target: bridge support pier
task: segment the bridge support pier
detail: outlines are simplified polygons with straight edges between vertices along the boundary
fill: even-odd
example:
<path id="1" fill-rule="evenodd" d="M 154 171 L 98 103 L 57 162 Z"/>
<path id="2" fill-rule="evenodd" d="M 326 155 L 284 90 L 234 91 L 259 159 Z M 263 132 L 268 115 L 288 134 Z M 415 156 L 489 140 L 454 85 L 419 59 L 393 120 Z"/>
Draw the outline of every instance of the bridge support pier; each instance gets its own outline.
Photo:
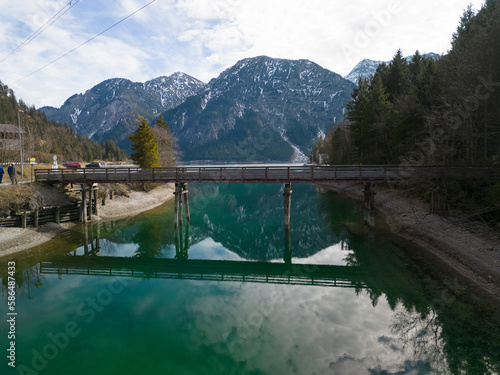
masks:
<path id="1" fill-rule="evenodd" d="M 291 196 L 292 192 L 291 187 L 291 183 L 286 183 L 285 186 L 284 195 L 284 205 L 285 225 L 285 231 L 289 231 L 290 229 L 290 216 Z"/>
<path id="2" fill-rule="evenodd" d="M 188 259 L 189 241 L 189 223 L 187 222 L 184 235 L 181 227 L 175 228 L 174 236 L 176 252 L 176 259 L 184 260 Z"/>
<path id="3" fill-rule="evenodd" d="M 98 193 L 99 189 L 97 184 L 94 184 L 93 189 L 93 200 L 94 212 L 96 216 L 99 216 L 99 210 L 98 197 Z"/>
<path id="4" fill-rule="evenodd" d="M 98 186 L 92 186 L 85 184 L 81 184 L 81 194 L 82 194 L 80 210 L 80 222 L 85 223 L 92 220 L 92 214 L 99 215 L 98 206 Z"/>
<path id="5" fill-rule="evenodd" d="M 292 261 L 292 257 L 291 238 L 291 234 L 289 230 L 287 231 L 285 231 L 285 245 L 284 260 L 285 264 L 290 265 L 291 265 Z"/>
<path id="6" fill-rule="evenodd" d="M 81 184 L 81 189 L 82 199 L 80 209 L 80 221 L 83 223 L 87 223 L 87 201 L 86 186 L 85 184 Z"/>
<path id="7" fill-rule="evenodd" d="M 182 225 L 183 220 L 182 207 L 182 200 L 184 195 L 185 208 L 187 221 L 190 222 L 190 216 L 188 200 L 188 196 L 187 183 L 175 183 L 175 187 L 174 194 L 175 198 L 174 205 L 174 227 L 177 228 L 178 224 Z"/>
<path id="8" fill-rule="evenodd" d="M 364 222 L 370 227 L 374 227 L 375 223 L 375 201 L 374 199 L 376 194 L 373 188 L 373 183 L 365 183 L 363 192 L 364 194 Z"/>

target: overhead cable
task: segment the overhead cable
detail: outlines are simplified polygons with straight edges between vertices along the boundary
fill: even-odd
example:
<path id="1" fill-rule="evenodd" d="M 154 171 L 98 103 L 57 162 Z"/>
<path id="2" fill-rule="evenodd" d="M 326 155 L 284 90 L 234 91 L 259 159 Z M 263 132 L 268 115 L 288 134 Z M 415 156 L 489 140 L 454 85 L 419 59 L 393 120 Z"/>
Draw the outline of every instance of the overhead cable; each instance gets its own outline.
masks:
<path id="1" fill-rule="evenodd" d="M 54 60 L 50 62 L 38 69 L 18 80 L 13 83 L 15 84 L 37 73 L 58 61 L 90 42 L 98 37 L 116 26 L 134 15 L 157 0 L 153 0 L 148 3 L 127 16 L 117 22 L 111 26 L 107 28 L 81 44 L 60 56 Z"/>
<path id="2" fill-rule="evenodd" d="M 25 46 L 45 31 L 49 27 L 54 23 L 81 0 L 71 0 L 53 16 L 47 21 L 43 25 L 27 38 L 19 45 L 12 51 L 10 53 L 0 60 L 0 63 L 2 63 L 10 57 L 18 52 Z"/>

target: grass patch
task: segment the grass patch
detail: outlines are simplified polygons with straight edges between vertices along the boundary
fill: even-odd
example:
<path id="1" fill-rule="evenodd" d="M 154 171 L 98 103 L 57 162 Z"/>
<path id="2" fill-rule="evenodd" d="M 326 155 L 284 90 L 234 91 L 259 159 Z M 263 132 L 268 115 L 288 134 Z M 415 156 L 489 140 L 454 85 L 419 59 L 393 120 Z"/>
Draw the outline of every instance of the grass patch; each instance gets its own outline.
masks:
<path id="1" fill-rule="evenodd" d="M 43 197 L 38 191 L 31 186 L 27 185 L 11 185 L 7 186 L 0 187 L 0 213 L 3 217 L 8 216 L 13 212 L 17 212 L 23 210 L 32 210 L 42 206 L 43 204 Z"/>

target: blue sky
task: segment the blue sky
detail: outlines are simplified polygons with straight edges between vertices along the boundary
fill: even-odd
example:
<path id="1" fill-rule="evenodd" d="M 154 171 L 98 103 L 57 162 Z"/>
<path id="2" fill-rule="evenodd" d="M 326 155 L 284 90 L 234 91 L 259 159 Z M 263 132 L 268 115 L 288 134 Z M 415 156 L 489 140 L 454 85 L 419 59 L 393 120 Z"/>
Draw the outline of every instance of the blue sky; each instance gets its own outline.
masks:
<path id="1" fill-rule="evenodd" d="M 0 80 L 16 91 L 17 97 L 36 107 L 47 105 L 59 107 L 71 95 L 84 92 L 105 79 L 120 77 L 140 82 L 181 71 L 207 82 L 241 59 L 261 55 L 279 58 L 308 59 L 345 76 L 361 59 L 390 60 L 399 47 L 408 56 L 418 49 L 422 52 L 446 53 L 450 47 L 451 34 L 456 30 L 461 15 L 469 3 L 479 10 L 484 0 L 423 0 L 416 2 L 404 0 L 258 0 L 158 0 L 103 35 L 35 74 L 25 77 L 76 47 L 151 1 L 147 0 L 73 0 L 74 6 L 29 44 L 0 64 Z M 0 61 L 67 4 L 69 0 L 0 0 Z"/>

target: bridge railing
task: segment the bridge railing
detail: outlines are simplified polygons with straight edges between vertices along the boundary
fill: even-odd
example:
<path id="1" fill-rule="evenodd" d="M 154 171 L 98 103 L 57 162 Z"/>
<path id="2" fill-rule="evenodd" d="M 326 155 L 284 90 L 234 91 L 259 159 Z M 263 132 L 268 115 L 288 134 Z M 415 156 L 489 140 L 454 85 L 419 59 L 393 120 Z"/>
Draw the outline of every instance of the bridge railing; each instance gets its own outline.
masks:
<path id="1" fill-rule="evenodd" d="M 39 169 L 35 171 L 35 179 L 40 182 L 55 183 L 127 182 L 261 182 L 334 182 L 338 181 L 369 182 L 400 180 L 407 178 L 428 179 L 471 178 L 500 177 L 500 168 L 488 167 L 465 167 L 423 166 L 404 168 L 395 165 L 353 166 L 323 166 L 313 165 L 281 166 L 252 165 L 248 166 L 195 166 L 144 169 L 136 167 L 126 168 L 121 167 L 72 169 Z"/>

